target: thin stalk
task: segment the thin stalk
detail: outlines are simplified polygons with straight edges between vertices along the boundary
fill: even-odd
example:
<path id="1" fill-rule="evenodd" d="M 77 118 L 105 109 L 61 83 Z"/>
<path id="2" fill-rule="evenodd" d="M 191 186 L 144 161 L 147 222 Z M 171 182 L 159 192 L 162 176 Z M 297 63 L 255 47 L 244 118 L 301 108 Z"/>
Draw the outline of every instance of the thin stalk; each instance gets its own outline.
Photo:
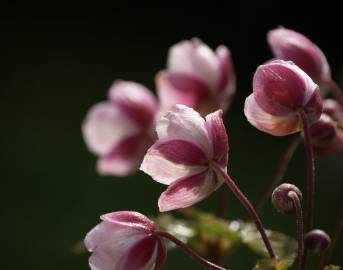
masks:
<path id="1" fill-rule="evenodd" d="M 339 217 L 338 218 L 333 231 L 331 238 L 331 245 L 329 249 L 329 250 L 322 254 L 319 260 L 317 269 L 322 269 L 324 265 L 328 263 L 330 260 L 337 241 L 342 230 L 343 226 L 343 209 Z"/>
<path id="2" fill-rule="evenodd" d="M 306 153 L 307 165 L 307 194 L 306 217 L 306 230 L 307 232 L 311 230 L 313 226 L 313 218 L 314 196 L 314 173 L 315 169 L 314 164 L 314 160 L 312 144 L 311 140 L 310 129 L 307 117 L 303 109 L 300 113 L 300 117 L 302 122 L 304 134 L 304 144 Z"/>
<path id="3" fill-rule="evenodd" d="M 215 163 L 212 163 L 213 168 L 220 174 L 222 175 L 230 189 L 247 210 L 251 218 L 255 223 L 258 231 L 259 231 L 263 241 L 269 254 L 271 258 L 275 258 L 275 254 L 266 233 L 262 223 L 255 209 L 247 197 L 241 191 L 235 183 L 227 173 L 220 167 Z"/>
<path id="4" fill-rule="evenodd" d="M 156 231 L 155 234 L 156 235 L 167 239 L 171 241 L 179 247 L 187 254 L 193 259 L 205 267 L 209 269 L 216 270 L 226 270 L 226 269 L 211 262 L 205 259 L 196 253 L 191 249 L 184 243 L 172 235 L 167 232 L 161 231 Z"/>
<path id="5" fill-rule="evenodd" d="M 298 269 L 300 270 L 304 270 L 305 268 L 304 253 L 304 242 L 303 221 L 303 217 L 302 213 L 301 202 L 298 196 L 295 192 L 292 191 L 288 193 L 288 195 L 293 201 L 294 207 L 295 205 L 296 221 L 297 232 L 298 246 Z"/>
<path id="6" fill-rule="evenodd" d="M 332 94 L 337 101 L 343 106 L 343 93 L 342 91 L 336 82 L 332 79 L 328 79 L 323 81 L 323 83 L 327 85 L 329 87 Z"/>
<path id="7" fill-rule="evenodd" d="M 281 181 L 288 167 L 290 161 L 295 151 L 299 145 L 302 140 L 301 135 L 297 134 L 291 140 L 287 146 L 281 157 L 278 162 L 276 169 L 273 176 L 271 180 L 260 194 L 255 205 L 257 212 L 260 212 L 263 207 L 268 199 L 275 188 Z"/>

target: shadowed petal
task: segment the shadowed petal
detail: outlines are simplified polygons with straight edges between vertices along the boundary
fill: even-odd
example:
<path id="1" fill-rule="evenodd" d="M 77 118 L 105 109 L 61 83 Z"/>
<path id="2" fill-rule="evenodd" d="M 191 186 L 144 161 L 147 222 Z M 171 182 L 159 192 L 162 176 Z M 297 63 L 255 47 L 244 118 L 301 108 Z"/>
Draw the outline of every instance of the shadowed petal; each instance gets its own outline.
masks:
<path id="1" fill-rule="evenodd" d="M 100 175 L 106 175 L 125 176 L 129 174 L 137 171 L 143 159 L 145 153 L 148 148 L 151 144 L 151 139 L 147 135 L 143 134 L 136 134 L 121 141 L 108 155 L 101 157 L 98 161 L 97 166 L 97 170 Z"/>
<path id="2" fill-rule="evenodd" d="M 258 129 L 260 130 L 276 136 L 285 136 L 296 132 L 302 129 L 298 118 L 296 114 L 291 112 L 287 115 L 283 116 L 276 116 L 269 114 L 262 109 L 257 103 L 254 97 L 254 94 L 251 94 L 246 100 L 244 110 L 245 115 L 250 123 Z"/>
<path id="3" fill-rule="evenodd" d="M 179 104 L 175 106 L 175 111 L 169 112 L 165 115 L 159 120 L 157 122 L 156 128 L 159 139 L 170 138 L 176 138 L 194 142 L 196 144 L 200 147 L 208 157 L 212 156 L 212 150 L 209 143 L 209 138 L 206 127 L 205 120 L 193 109 L 183 105 Z"/>
<path id="4" fill-rule="evenodd" d="M 157 74 L 156 79 L 156 83 L 158 91 L 159 100 L 161 101 L 162 106 L 165 110 L 174 108 L 175 104 L 181 104 L 186 105 L 193 108 L 197 106 L 201 100 L 208 98 L 210 94 L 210 90 L 206 84 L 197 78 L 191 75 L 183 73 L 171 72 L 162 71 Z"/>
<path id="5" fill-rule="evenodd" d="M 145 238 L 141 240 L 132 247 L 121 259 L 116 266 L 116 270 L 151 270 L 155 263 L 157 257 L 158 247 L 158 240 L 155 236 L 151 236 Z"/>
<path id="6" fill-rule="evenodd" d="M 219 110 L 206 116 L 206 123 L 211 142 L 211 144 L 213 148 L 213 160 L 214 160 L 220 165 L 225 167 L 227 165 L 228 159 L 228 139 L 224 124 L 222 118 L 222 112 L 223 111 Z"/>
<path id="7" fill-rule="evenodd" d="M 214 191 L 217 186 L 217 182 L 215 178 L 215 174 L 212 172 L 207 170 L 198 174 L 189 176 L 179 179 L 170 185 L 161 195 L 158 202 L 159 210 L 162 212 L 168 211 L 181 208 L 185 208 L 190 206 L 200 201 L 209 195 Z"/>
<path id="8" fill-rule="evenodd" d="M 83 123 L 82 128 L 83 135 L 86 143 L 89 149 L 93 152 L 99 155 L 106 155 L 112 150 L 114 146 L 126 137 L 137 133 L 139 129 L 137 125 L 131 121 L 123 114 L 112 104 L 108 102 L 103 102 L 98 104 L 97 104 L 90 109 Z"/>
<path id="9" fill-rule="evenodd" d="M 154 115 L 157 109 L 157 103 L 155 98 L 151 91 L 142 85 L 134 82 L 124 81 L 119 80 L 114 82 L 109 91 L 109 98 L 115 105 L 119 107 L 121 111 L 129 117 L 141 127 L 146 127 L 152 124 L 154 119 Z"/>
<path id="10" fill-rule="evenodd" d="M 292 61 L 301 68 L 309 75 L 315 80 L 326 79 L 331 77 L 330 72 L 330 68 L 326 58 L 323 52 L 311 41 L 303 35 L 292 30 L 281 27 L 270 31 L 269 31 L 267 35 L 267 39 L 270 47 L 275 57 L 279 59 Z"/>
<path id="11" fill-rule="evenodd" d="M 158 242 L 158 248 L 156 260 L 156 263 L 153 269 L 154 270 L 160 270 L 163 266 L 165 262 L 167 254 L 167 251 L 165 246 L 163 242 L 163 240 L 159 239 Z"/>

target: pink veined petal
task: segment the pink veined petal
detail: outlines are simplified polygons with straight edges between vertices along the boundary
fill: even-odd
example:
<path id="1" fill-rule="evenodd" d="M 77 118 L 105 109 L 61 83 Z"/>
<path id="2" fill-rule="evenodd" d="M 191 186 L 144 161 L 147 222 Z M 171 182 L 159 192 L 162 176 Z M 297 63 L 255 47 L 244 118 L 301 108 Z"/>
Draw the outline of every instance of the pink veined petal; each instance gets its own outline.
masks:
<path id="1" fill-rule="evenodd" d="M 138 230 L 134 230 L 123 227 L 118 228 L 115 224 L 111 224 L 107 222 L 102 222 L 90 231 L 87 235 L 85 239 L 85 244 L 88 250 L 94 252 L 89 259 L 89 263 L 92 270 L 113 270 L 116 265 L 121 258 L 129 249 L 142 239 L 146 237 L 146 233 Z"/>
<path id="2" fill-rule="evenodd" d="M 179 179 L 170 185 L 161 195 L 158 202 L 159 209 L 161 212 L 170 211 L 175 209 L 184 208 L 191 206 L 200 201 L 212 193 L 217 187 L 217 182 L 215 174 L 210 171 L 206 170 L 198 174 L 189 176 Z"/>
<path id="3" fill-rule="evenodd" d="M 209 139 L 204 118 L 200 116 L 200 114 L 193 109 L 183 105 L 177 104 L 174 111 L 170 111 L 157 121 L 156 128 L 159 139 L 170 138 L 177 138 L 182 139 L 193 142 L 199 146 L 209 158 L 212 156 L 212 151 L 211 147 L 209 143 Z"/>
<path id="4" fill-rule="evenodd" d="M 267 35 L 267 39 L 270 47 L 275 57 L 284 60 L 291 60 L 313 78 L 318 80 L 321 79 L 330 78 L 330 68 L 326 58 L 324 54 L 319 47 L 303 35 L 292 30 L 281 27 L 270 31 L 269 31 Z"/>
<path id="5" fill-rule="evenodd" d="M 301 125 L 298 116 L 294 113 L 290 113 L 284 116 L 275 116 L 268 113 L 263 110 L 258 104 L 255 99 L 254 94 L 250 94 L 252 95 L 248 96 L 245 102 L 244 111 L 245 115 L 250 123 L 258 129 L 260 130 L 276 136 L 285 136 L 297 132 L 301 130 Z"/>
<path id="6" fill-rule="evenodd" d="M 132 247 L 120 260 L 117 265 L 116 270 L 151 270 L 156 262 L 158 246 L 158 239 L 154 236 L 150 236 L 141 240 Z"/>
<path id="7" fill-rule="evenodd" d="M 152 124 L 154 120 L 154 116 L 157 109 L 157 104 L 156 99 L 152 93 L 152 92 L 142 85 L 134 82 L 124 81 L 118 80 L 114 82 L 109 91 L 109 99 L 120 108 L 123 113 L 124 113 L 140 126 L 144 128 Z"/>
<path id="8" fill-rule="evenodd" d="M 150 146 L 152 142 L 148 136 L 144 134 L 137 134 L 130 137 L 126 138 L 117 145 L 108 155 L 101 157 L 98 161 L 97 166 L 97 170 L 100 175 L 104 175 L 125 176 L 138 170 L 143 158 L 146 151 Z"/>
<path id="9" fill-rule="evenodd" d="M 208 132 L 210 136 L 211 142 L 213 149 L 213 160 L 215 160 L 218 164 L 222 166 L 226 166 L 228 161 L 228 138 L 224 124 L 222 118 L 222 114 L 223 114 L 221 110 L 219 110 L 206 116 L 206 121 Z"/>
<path id="10" fill-rule="evenodd" d="M 197 107 L 200 101 L 209 98 L 210 91 L 207 85 L 203 82 L 197 78 L 191 75 L 184 73 L 162 71 L 157 74 L 156 79 L 156 83 L 158 91 L 159 100 L 161 101 L 162 107 L 166 110 L 171 109 L 177 104 L 181 104 L 186 105 L 193 108 Z"/>
<path id="11" fill-rule="evenodd" d="M 190 141 L 179 139 L 175 139 L 169 138 L 171 139 L 164 139 L 157 141 L 149 151 L 153 154 L 160 155 L 172 162 L 178 164 L 189 166 L 193 166 L 206 165 L 209 161 L 205 154 L 199 146 Z"/>
<path id="12" fill-rule="evenodd" d="M 159 239 L 158 242 L 158 247 L 156 261 L 155 265 L 153 269 L 154 270 L 160 270 L 163 266 L 165 262 L 167 255 L 167 251 L 164 243 L 162 239 Z"/>
<path id="13" fill-rule="evenodd" d="M 253 79 L 253 92 L 257 102 L 263 109 L 265 111 L 271 114 L 279 116 L 283 115 L 302 107 L 307 96 L 310 96 L 314 90 L 307 87 L 306 80 L 308 76 L 303 72 L 299 72 L 300 69 L 290 62 L 278 60 L 259 66 L 257 69 Z"/>
<path id="14" fill-rule="evenodd" d="M 216 89 L 219 84 L 219 68 L 217 58 L 214 52 L 208 46 L 198 39 L 193 39 L 190 41 L 183 41 L 175 45 L 170 48 L 168 57 L 168 61 L 167 65 L 169 70 L 173 72 L 177 72 L 189 74 L 205 82 L 212 91 Z"/>
<path id="15" fill-rule="evenodd" d="M 140 169 L 151 176 L 155 181 L 168 185 L 178 179 L 189 175 L 196 174 L 204 170 L 206 167 L 201 165 L 197 166 L 192 166 L 177 164 L 173 162 L 168 160 L 162 155 L 152 147 L 151 147 L 146 154 L 142 163 Z"/>
<path id="16" fill-rule="evenodd" d="M 97 104 L 90 109 L 82 125 L 82 131 L 86 144 L 91 151 L 99 155 L 105 155 L 109 153 L 116 145 L 118 143 L 127 137 L 137 133 L 139 129 L 137 125 L 129 119 L 123 114 L 112 104 L 108 102 L 104 102 Z"/>
<path id="17" fill-rule="evenodd" d="M 147 233 L 152 233 L 156 228 L 156 227 L 153 221 L 149 219 L 145 216 L 137 212 L 131 211 L 119 211 L 110 213 L 100 216 L 101 220 L 105 221 L 117 226 L 121 226 L 132 229 L 143 231 Z"/>

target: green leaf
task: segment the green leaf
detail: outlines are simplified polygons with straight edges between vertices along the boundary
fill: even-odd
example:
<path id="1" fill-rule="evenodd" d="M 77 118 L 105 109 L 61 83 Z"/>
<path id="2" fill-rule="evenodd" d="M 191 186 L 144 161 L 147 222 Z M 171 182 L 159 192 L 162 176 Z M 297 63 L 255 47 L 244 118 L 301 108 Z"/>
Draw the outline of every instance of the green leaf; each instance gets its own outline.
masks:
<path id="1" fill-rule="evenodd" d="M 254 223 L 239 220 L 235 221 L 226 221 L 211 214 L 200 211 L 194 208 L 188 208 L 178 211 L 183 217 L 183 219 L 175 218 L 169 214 L 162 214 L 155 219 L 161 228 L 167 231 L 189 245 L 200 254 L 207 257 L 220 256 L 226 256 L 235 250 L 238 246 L 242 245 L 246 246 L 255 253 L 267 258 L 268 254 L 260 235 Z M 267 263 L 274 265 L 272 269 L 283 270 L 286 264 L 288 268 L 293 264 L 297 254 L 297 241 L 279 232 L 268 230 L 266 231 L 275 252 L 280 261 L 260 261 L 256 267 L 261 267 Z M 265 269 L 263 268 L 255 268 L 258 269 Z"/>
<path id="2" fill-rule="evenodd" d="M 257 262 L 253 270 L 285 270 L 289 268 L 290 267 L 289 262 L 288 260 L 284 260 L 266 259 L 262 259 Z"/>
<path id="3" fill-rule="evenodd" d="M 342 268 L 339 266 L 330 265 L 330 266 L 323 267 L 325 268 L 322 270 L 339 270 Z"/>

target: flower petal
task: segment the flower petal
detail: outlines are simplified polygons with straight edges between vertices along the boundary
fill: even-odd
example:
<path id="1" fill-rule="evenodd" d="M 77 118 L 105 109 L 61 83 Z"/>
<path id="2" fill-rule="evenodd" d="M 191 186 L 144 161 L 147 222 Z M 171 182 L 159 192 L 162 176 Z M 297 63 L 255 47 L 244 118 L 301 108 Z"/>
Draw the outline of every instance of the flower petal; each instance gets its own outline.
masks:
<path id="1" fill-rule="evenodd" d="M 162 267 L 164 265 L 167 254 L 167 251 L 164 243 L 162 239 L 159 239 L 158 244 L 158 248 L 157 252 L 156 263 L 153 269 L 154 270 L 160 270 Z"/>
<path id="2" fill-rule="evenodd" d="M 317 46 L 305 36 L 292 30 L 281 27 L 279 28 L 269 31 L 267 35 L 267 39 L 270 47 L 275 57 L 279 59 L 286 60 L 291 60 L 313 78 L 317 80 L 329 78 L 331 77 L 330 72 L 330 68 L 326 58 L 324 54 L 318 46 Z"/>
<path id="3" fill-rule="evenodd" d="M 215 174 L 211 171 L 206 170 L 198 174 L 184 177 L 179 179 L 170 185 L 161 195 L 158 202 L 159 210 L 162 212 L 168 211 L 181 208 L 185 208 L 190 206 L 200 201 L 206 197 L 214 191 L 217 187 L 217 183 Z"/>
<path id="4" fill-rule="evenodd" d="M 203 151 L 195 144 L 190 141 L 183 140 L 179 139 L 166 139 L 164 140 L 160 140 L 149 150 L 153 154 L 160 155 L 172 162 L 178 164 L 189 166 L 193 166 L 204 165 L 208 164 L 208 159 Z"/>
<path id="5" fill-rule="evenodd" d="M 193 108 L 197 107 L 200 101 L 208 98 L 210 94 L 210 90 L 206 84 L 197 78 L 191 75 L 183 73 L 162 71 L 157 74 L 156 79 L 156 83 L 158 92 L 158 96 L 162 106 L 166 110 L 173 109 L 176 104 L 181 104 L 186 105 Z"/>
<path id="6" fill-rule="evenodd" d="M 227 166 L 228 158 L 228 139 L 225 127 L 222 118 L 222 114 L 223 114 L 221 110 L 219 110 L 206 116 L 206 123 L 209 135 L 210 135 L 211 144 L 213 148 L 213 160 L 215 160 L 219 165 L 223 166 Z"/>
<path id="7" fill-rule="evenodd" d="M 212 151 L 209 143 L 209 139 L 204 118 L 201 117 L 198 112 L 186 106 L 179 104 L 175 106 L 175 111 L 169 112 L 157 121 L 156 129 L 157 129 L 158 138 L 161 139 L 168 138 L 181 139 L 192 142 L 198 145 L 205 152 L 208 157 L 212 156 Z"/>
<path id="8" fill-rule="evenodd" d="M 117 265 L 116 270 L 151 270 L 153 267 L 156 261 L 158 249 L 158 240 L 155 236 L 151 236 L 145 238 L 141 240 L 132 247 L 120 260 Z"/>
<path id="9" fill-rule="evenodd" d="M 101 157 L 98 161 L 97 166 L 97 170 L 100 175 L 104 175 L 125 176 L 129 174 L 137 171 L 143 159 L 144 155 L 146 151 L 152 143 L 151 139 L 145 134 L 137 134 L 130 137 L 126 138 L 117 145 L 108 155 Z"/>
<path id="10" fill-rule="evenodd" d="M 173 72 L 185 73 L 193 76 L 201 80 L 208 85 L 209 88 L 213 90 L 217 88 L 219 84 L 219 67 L 217 57 L 213 51 L 208 46 L 198 39 L 193 39 L 190 41 L 183 41 L 175 45 L 170 48 L 168 57 L 168 61 L 167 65 L 169 70 Z"/>
<path id="11" fill-rule="evenodd" d="M 131 211 L 118 211 L 116 212 L 109 213 L 101 216 L 101 220 L 105 221 L 117 226 L 123 226 L 123 227 L 137 230 L 141 230 L 147 233 L 152 233 L 156 228 L 154 222 L 143 215 L 137 212 Z"/>
<path id="12" fill-rule="evenodd" d="M 260 130 L 276 136 L 285 136 L 297 132 L 301 129 L 301 125 L 299 119 L 295 113 L 290 113 L 284 116 L 275 116 L 268 113 L 263 110 L 255 100 L 254 94 L 251 94 L 246 100 L 244 110 L 245 115 L 250 123 L 258 129 Z"/>
<path id="13" fill-rule="evenodd" d="M 109 153 L 116 145 L 118 143 L 125 138 L 133 134 L 137 133 L 139 129 L 137 125 L 129 119 L 119 110 L 112 104 L 108 102 L 103 102 L 98 104 L 97 104 L 90 109 L 83 123 L 82 128 L 83 135 L 86 143 L 89 149 L 93 152 L 99 155 L 105 155 Z"/>
<path id="14" fill-rule="evenodd" d="M 89 251 L 93 252 L 89 260 L 89 263 L 92 270 L 113 270 L 114 267 L 121 258 L 129 249 L 142 239 L 146 237 L 146 233 L 136 230 L 128 229 L 124 227 L 118 228 L 115 227 L 116 225 L 106 222 L 102 222 L 90 231 L 87 235 L 85 239 L 85 245 Z"/>
<path id="15" fill-rule="evenodd" d="M 142 127 L 145 127 L 151 125 L 154 119 L 154 115 L 157 109 L 157 104 L 156 99 L 152 93 L 152 92 L 142 85 L 134 82 L 118 80 L 114 82 L 109 91 L 109 99 L 120 108 L 120 110 L 128 116 L 139 125 Z"/>
<path id="16" fill-rule="evenodd" d="M 140 169 L 151 176 L 155 181 L 168 185 L 180 178 L 189 175 L 196 174 L 204 170 L 206 167 L 201 165 L 195 166 L 190 166 L 181 164 L 177 164 L 165 158 L 160 152 L 155 149 L 155 146 L 153 146 L 147 152 L 141 165 Z"/>

